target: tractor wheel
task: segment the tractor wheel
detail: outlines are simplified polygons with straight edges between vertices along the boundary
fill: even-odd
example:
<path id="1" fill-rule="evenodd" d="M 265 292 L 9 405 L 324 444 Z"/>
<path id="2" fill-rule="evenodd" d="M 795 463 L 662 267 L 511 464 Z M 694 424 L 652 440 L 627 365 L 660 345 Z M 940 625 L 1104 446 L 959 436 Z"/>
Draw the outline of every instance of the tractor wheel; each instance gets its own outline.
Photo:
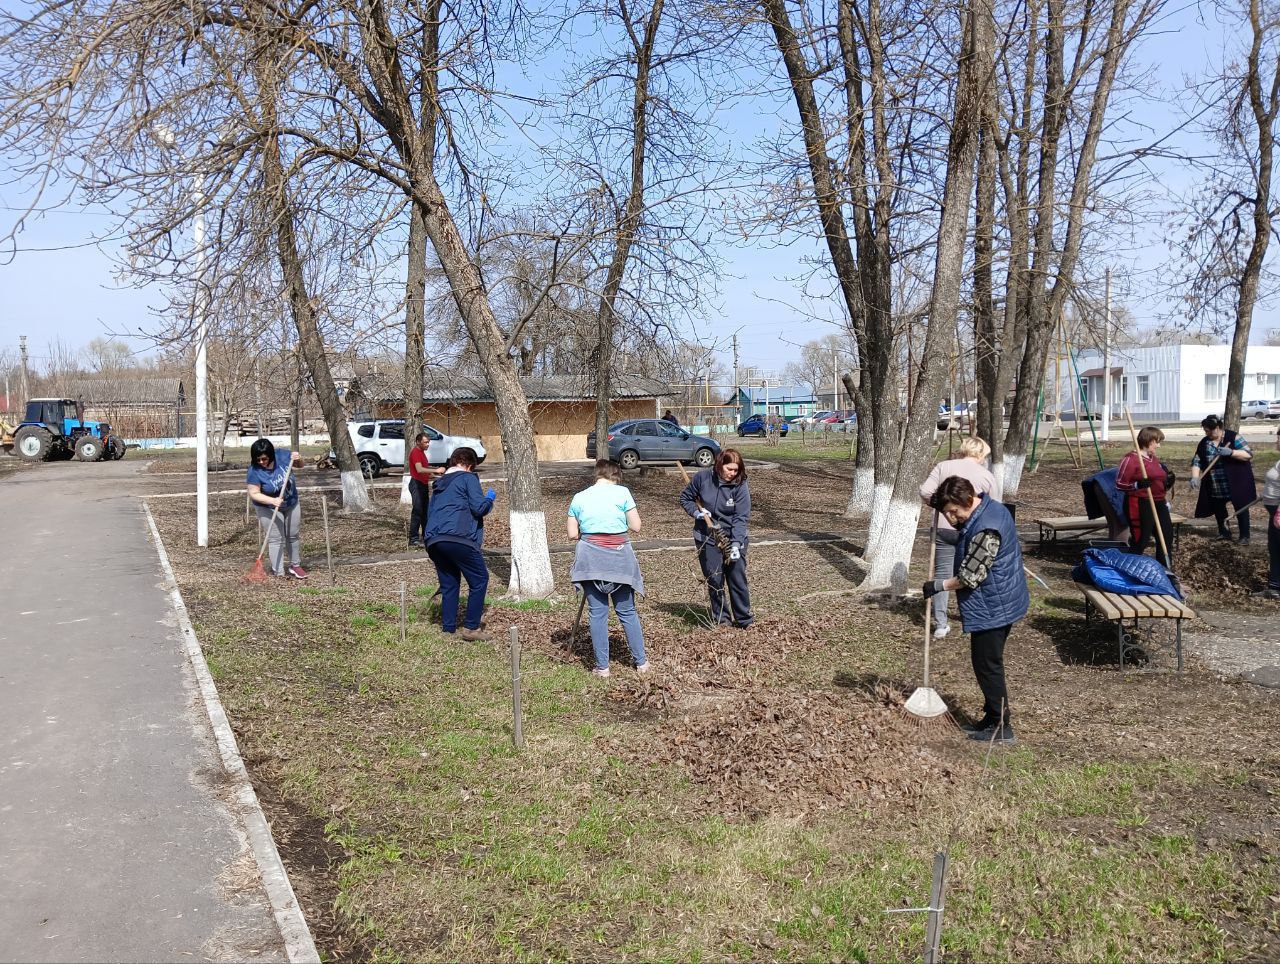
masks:
<path id="1" fill-rule="evenodd" d="M 54 457 L 55 449 L 52 436 L 46 429 L 36 426 L 28 426 L 18 430 L 15 434 L 14 441 L 14 454 L 28 462 L 47 461 Z"/>
<path id="2" fill-rule="evenodd" d="M 76 457 L 83 462 L 94 462 L 102 459 L 104 448 L 102 440 L 92 435 L 85 435 L 77 439 L 75 446 Z"/>
<path id="3" fill-rule="evenodd" d="M 39 427 L 29 426 L 19 429 L 15 436 L 14 449 L 17 455 L 25 461 L 30 462 L 44 461 L 48 459 L 52 445 L 52 437 L 47 430 Z"/>
<path id="4" fill-rule="evenodd" d="M 111 457 L 115 460 L 123 459 L 126 453 L 126 446 L 121 438 L 113 436 L 109 441 Z"/>

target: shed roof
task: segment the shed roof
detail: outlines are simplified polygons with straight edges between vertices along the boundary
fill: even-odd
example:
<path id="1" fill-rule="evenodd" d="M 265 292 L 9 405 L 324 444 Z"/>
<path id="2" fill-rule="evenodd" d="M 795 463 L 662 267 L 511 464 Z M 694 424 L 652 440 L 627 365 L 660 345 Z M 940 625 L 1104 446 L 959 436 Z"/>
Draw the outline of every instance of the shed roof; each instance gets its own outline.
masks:
<path id="1" fill-rule="evenodd" d="M 1079 378 L 1103 377 L 1103 367 L 1097 367 L 1081 372 Z M 1122 375 L 1124 371 L 1124 367 L 1112 367 L 1111 370 L 1112 377 Z"/>
<path id="2" fill-rule="evenodd" d="M 529 401 L 566 401 L 591 400 L 595 398 L 594 380 L 585 376 L 526 376 L 519 379 Z M 458 374 L 432 377 L 424 381 L 424 402 L 458 402 L 493 401 L 493 393 L 484 377 Z M 364 375 L 353 380 L 351 394 L 381 402 L 393 402 L 403 399 L 403 380 L 385 375 Z M 618 399 L 663 397 L 672 393 L 671 387 L 663 381 L 637 375 L 620 375 L 612 380 L 612 397 Z"/>
<path id="3" fill-rule="evenodd" d="M 82 401 L 94 405 L 119 404 L 172 404 L 184 396 L 182 381 L 178 378 L 123 373 L 119 375 L 99 376 L 83 376 L 59 381 L 59 385 L 66 390 L 64 397 Z"/>

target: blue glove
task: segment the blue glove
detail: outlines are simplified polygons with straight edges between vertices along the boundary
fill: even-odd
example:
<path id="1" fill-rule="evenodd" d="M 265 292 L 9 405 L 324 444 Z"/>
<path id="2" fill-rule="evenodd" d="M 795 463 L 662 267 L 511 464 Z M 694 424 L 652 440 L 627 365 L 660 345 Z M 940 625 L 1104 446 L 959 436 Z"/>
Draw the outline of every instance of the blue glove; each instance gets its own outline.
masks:
<path id="1" fill-rule="evenodd" d="M 1197 477 L 1192 477 L 1189 482 L 1190 489 L 1193 491 L 1197 491 L 1200 487 L 1201 483 L 1201 478 Z"/>
<path id="2" fill-rule="evenodd" d="M 497 493 L 491 486 L 485 493 L 485 498 L 491 501 L 496 500 Z"/>
<path id="3" fill-rule="evenodd" d="M 1220 458 L 1230 458 L 1233 450 L 1229 445 L 1217 445 L 1214 452 L 1212 454 Z"/>

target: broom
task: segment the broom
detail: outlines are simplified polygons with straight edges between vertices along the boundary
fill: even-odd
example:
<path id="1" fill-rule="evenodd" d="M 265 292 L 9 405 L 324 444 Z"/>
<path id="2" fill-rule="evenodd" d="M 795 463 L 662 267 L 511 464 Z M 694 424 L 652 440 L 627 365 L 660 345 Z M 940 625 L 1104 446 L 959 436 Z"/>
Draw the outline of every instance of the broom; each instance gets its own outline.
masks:
<path id="1" fill-rule="evenodd" d="M 262 561 L 275 520 L 281 508 L 277 504 L 270 518 L 255 563 L 244 577 L 245 581 L 253 583 L 264 583 L 268 581 L 268 577 L 264 569 Z M 292 458 L 287 468 L 280 491 L 282 499 L 287 489 L 293 466 Z"/>
<path id="2" fill-rule="evenodd" d="M 957 726 L 945 703 L 938 693 L 929 686 L 930 666 L 930 650 L 932 634 L 931 615 L 932 599 L 925 599 L 923 680 L 921 686 L 914 690 L 902 708 L 910 720 L 920 726 L 937 724 Z M 938 510 L 934 509 L 929 539 L 929 578 L 933 577 L 936 554 L 936 538 L 938 527 Z"/>

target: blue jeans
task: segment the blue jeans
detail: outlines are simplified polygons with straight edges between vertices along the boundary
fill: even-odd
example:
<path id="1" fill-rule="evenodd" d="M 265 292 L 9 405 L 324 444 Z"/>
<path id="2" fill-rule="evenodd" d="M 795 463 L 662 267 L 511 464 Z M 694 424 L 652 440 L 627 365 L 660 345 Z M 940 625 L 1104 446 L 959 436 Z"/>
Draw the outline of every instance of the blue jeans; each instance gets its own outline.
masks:
<path id="1" fill-rule="evenodd" d="M 640 666 L 646 662 L 642 629 L 634 603 L 634 591 L 632 586 L 591 580 L 581 584 L 586 595 L 589 615 L 589 622 L 596 669 L 607 669 L 609 664 L 609 644 L 608 633 L 609 603 L 611 595 L 614 608 L 624 629 L 635 665 Z"/>
<path id="2" fill-rule="evenodd" d="M 439 541 L 429 546 L 427 552 L 436 567 L 442 599 L 441 605 L 442 627 L 446 633 L 456 632 L 461 579 L 465 577 L 468 587 L 468 600 L 464 621 L 464 628 L 475 630 L 479 628 L 486 596 L 489 574 L 480 550 L 468 544 L 446 541 Z"/>

